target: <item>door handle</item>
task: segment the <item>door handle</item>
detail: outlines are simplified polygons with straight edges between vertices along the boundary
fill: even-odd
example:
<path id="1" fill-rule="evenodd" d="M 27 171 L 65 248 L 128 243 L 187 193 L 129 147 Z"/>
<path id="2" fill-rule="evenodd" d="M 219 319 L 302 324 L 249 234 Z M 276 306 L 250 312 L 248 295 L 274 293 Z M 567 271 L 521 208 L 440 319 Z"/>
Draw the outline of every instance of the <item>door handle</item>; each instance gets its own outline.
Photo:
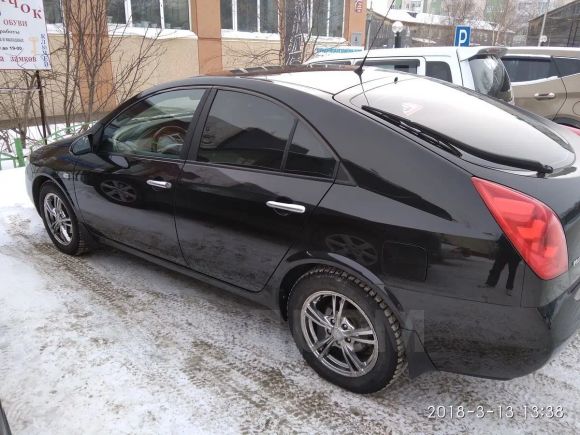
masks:
<path id="1" fill-rule="evenodd" d="M 534 94 L 534 98 L 537 100 L 548 100 L 553 99 L 556 97 L 555 93 L 551 92 L 547 93 L 536 93 Z"/>
<path id="2" fill-rule="evenodd" d="M 274 201 L 267 201 L 266 204 L 269 207 L 274 209 L 286 211 L 288 212 L 301 214 L 305 213 L 306 209 L 304 206 L 296 204 L 278 202 Z"/>
<path id="3" fill-rule="evenodd" d="M 150 179 L 146 181 L 147 184 L 154 187 L 166 189 L 170 189 L 172 187 L 172 183 L 170 182 L 151 179 Z"/>

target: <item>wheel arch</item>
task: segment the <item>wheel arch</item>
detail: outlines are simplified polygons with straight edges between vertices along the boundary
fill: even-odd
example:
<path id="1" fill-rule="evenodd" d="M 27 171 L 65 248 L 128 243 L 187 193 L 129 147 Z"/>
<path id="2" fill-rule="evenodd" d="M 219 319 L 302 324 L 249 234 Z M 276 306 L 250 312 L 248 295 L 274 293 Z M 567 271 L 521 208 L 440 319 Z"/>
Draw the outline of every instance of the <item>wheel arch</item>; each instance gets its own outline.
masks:
<path id="1" fill-rule="evenodd" d="M 40 192 L 42 185 L 47 182 L 51 182 L 55 184 L 66 196 L 72 206 L 75 207 L 75 204 L 69 193 L 63 184 L 62 180 L 54 175 L 43 172 L 36 175 L 33 181 L 32 185 L 32 189 L 33 201 L 35 206 L 38 213 L 40 213 L 40 207 L 39 200 Z"/>
<path id="2" fill-rule="evenodd" d="M 386 303 L 397 318 L 401 325 L 403 325 L 401 315 L 403 311 L 403 307 L 395 296 L 391 293 L 378 276 L 364 266 L 346 257 L 332 253 L 327 253 L 315 256 L 312 252 L 308 253 L 304 251 L 303 255 L 298 254 L 289 258 L 278 282 L 280 283 L 277 287 L 277 305 L 284 320 L 288 318 L 287 308 L 289 294 L 292 288 L 299 278 L 310 270 L 317 267 L 324 266 L 330 266 L 340 270 L 368 284 L 381 298 Z"/>

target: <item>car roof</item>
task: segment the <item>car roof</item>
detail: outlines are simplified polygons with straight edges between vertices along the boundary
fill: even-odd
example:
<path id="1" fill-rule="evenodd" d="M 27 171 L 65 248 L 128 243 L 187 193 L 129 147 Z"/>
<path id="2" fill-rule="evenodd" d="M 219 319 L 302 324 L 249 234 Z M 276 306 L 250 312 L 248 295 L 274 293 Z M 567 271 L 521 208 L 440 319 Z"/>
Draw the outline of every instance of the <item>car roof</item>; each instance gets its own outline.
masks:
<path id="1" fill-rule="evenodd" d="M 580 58 L 580 49 L 572 47 L 543 47 L 529 46 L 527 47 L 510 47 L 507 51 L 507 55 L 514 54 L 522 54 L 542 56 L 558 56 L 576 58 Z"/>
<path id="2" fill-rule="evenodd" d="M 257 81 L 291 87 L 316 90 L 333 95 L 351 87 L 377 80 L 391 79 L 408 80 L 417 78 L 417 76 L 400 72 L 389 72 L 382 69 L 369 66 L 364 68 L 364 72 L 359 77 L 354 66 L 313 66 L 298 65 L 283 67 L 264 67 L 229 70 L 163 84 L 146 91 L 147 94 L 175 87 L 196 85 L 201 86 L 230 86 L 246 88 L 251 88 L 251 81 Z"/>
<path id="3" fill-rule="evenodd" d="M 486 46 L 478 47 L 462 47 L 443 46 L 439 47 L 419 47 L 403 48 L 381 49 L 372 49 L 368 51 L 368 58 L 387 57 L 424 56 L 456 56 L 460 61 L 469 59 L 479 55 L 493 54 L 499 56 L 503 56 L 506 49 L 503 47 L 490 47 Z M 354 59 L 358 59 L 362 58 L 366 55 L 367 51 L 352 51 L 354 52 L 325 55 L 321 55 L 308 60 L 307 64 L 329 60 Z"/>

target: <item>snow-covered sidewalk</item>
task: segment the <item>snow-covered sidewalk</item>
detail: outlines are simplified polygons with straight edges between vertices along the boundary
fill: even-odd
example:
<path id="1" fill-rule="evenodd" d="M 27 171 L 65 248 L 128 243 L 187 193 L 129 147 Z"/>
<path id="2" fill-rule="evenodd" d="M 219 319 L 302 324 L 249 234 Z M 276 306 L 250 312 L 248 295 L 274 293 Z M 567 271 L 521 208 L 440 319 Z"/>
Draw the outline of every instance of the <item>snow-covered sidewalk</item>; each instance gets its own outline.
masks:
<path id="1" fill-rule="evenodd" d="M 274 314 L 212 287 L 108 248 L 80 258 L 64 256 L 54 249 L 25 191 L 23 169 L 0 171 L 0 397 L 15 434 L 166 433 L 237 433 L 241 432 L 304 433 L 521 433 L 580 433 L 580 335 L 549 365 L 533 375 L 504 383 L 441 373 L 430 373 L 412 381 L 404 380 L 385 392 L 363 397 L 351 394 L 326 383 L 303 363 L 284 322 L 278 321 Z M 428 406 L 513 407 L 516 416 L 502 419 L 497 415 L 427 419 Z M 567 416 L 560 420 L 546 417 L 523 421 L 522 406 L 562 406 Z"/>

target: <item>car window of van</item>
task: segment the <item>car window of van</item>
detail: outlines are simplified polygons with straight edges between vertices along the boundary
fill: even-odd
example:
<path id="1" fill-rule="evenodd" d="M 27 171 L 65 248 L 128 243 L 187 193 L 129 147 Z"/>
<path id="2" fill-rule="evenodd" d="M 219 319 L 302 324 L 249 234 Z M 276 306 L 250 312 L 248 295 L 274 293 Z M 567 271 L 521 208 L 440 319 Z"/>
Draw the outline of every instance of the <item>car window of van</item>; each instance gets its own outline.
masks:
<path id="1" fill-rule="evenodd" d="M 419 60 L 415 59 L 404 60 L 396 59 L 393 60 L 389 59 L 368 59 L 364 62 L 366 66 L 372 66 L 383 69 L 391 71 L 397 71 L 411 73 L 416 74 L 419 66 Z M 358 66 L 363 60 L 359 60 L 354 63 Z"/>
<path id="2" fill-rule="evenodd" d="M 449 66 L 446 62 L 436 61 L 426 61 L 426 76 L 435 78 L 449 82 L 453 82 L 451 70 Z"/>

